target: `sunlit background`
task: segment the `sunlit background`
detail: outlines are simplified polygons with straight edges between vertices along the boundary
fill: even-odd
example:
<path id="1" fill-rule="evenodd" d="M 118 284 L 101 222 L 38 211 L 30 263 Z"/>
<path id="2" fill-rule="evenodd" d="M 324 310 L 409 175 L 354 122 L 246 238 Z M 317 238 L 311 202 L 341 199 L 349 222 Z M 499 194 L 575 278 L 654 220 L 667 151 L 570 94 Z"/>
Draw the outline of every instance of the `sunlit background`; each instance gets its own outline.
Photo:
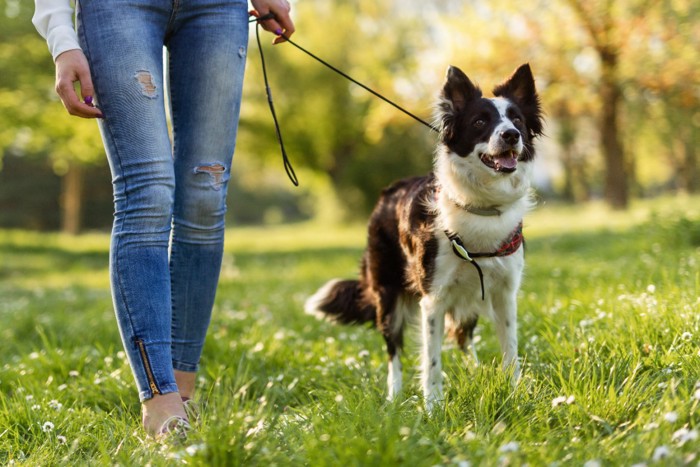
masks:
<path id="1" fill-rule="evenodd" d="M 697 151 L 700 141 L 700 2 L 690 1 L 603 0 L 437 1 L 306 0 L 293 2 L 296 42 L 425 119 L 432 119 L 432 108 L 448 64 L 458 66 L 487 93 L 523 62 L 531 63 L 546 114 L 546 136 L 540 141 L 536 182 L 541 199 L 577 203 L 603 199 L 613 209 L 625 209 L 633 198 L 700 191 L 700 173 Z M 287 150 L 302 184 L 296 189 L 286 178 L 264 92 L 257 46 L 251 36 L 244 100 L 229 200 L 230 224 L 275 224 L 315 219 L 328 223 L 364 219 L 382 187 L 399 178 L 429 172 L 436 134 L 336 75 L 288 44 L 273 46 L 267 33 L 264 45 L 274 96 Z M 77 231 L 110 229 L 112 209 L 110 175 L 95 122 L 68 117 L 53 90 L 53 64 L 47 48 L 30 23 L 34 3 L 28 0 L 0 0 L 0 227 Z"/>

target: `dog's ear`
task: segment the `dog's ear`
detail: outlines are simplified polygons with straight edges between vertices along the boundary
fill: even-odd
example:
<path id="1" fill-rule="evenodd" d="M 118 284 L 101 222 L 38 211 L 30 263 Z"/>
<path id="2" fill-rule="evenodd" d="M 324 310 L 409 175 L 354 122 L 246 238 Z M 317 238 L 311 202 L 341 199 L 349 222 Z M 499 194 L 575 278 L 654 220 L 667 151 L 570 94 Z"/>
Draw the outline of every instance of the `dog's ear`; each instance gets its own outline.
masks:
<path id="1" fill-rule="evenodd" d="M 454 113 L 458 113 L 462 111 L 468 101 L 481 97 L 481 92 L 460 69 L 454 66 L 450 66 L 447 71 L 445 83 L 440 96 L 443 104 L 443 111 Z M 444 104 L 448 104 L 449 108 L 445 108 Z"/>
<path id="2" fill-rule="evenodd" d="M 446 80 L 440 95 L 440 99 L 438 107 L 438 117 L 441 122 L 444 135 L 447 140 L 451 139 L 453 134 L 457 116 L 463 111 L 469 102 L 482 96 L 480 89 L 472 83 L 466 75 L 458 67 L 450 66 L 447 71 Z"/>
<path id="3" fill-rule="evenodd" d="M 525 116 L 527 125 L 531 139 L 542 134 L 543 130 L 542 115 L 540 100 L 536 90 L 534 78 L 530 66 L 526 63 L 517 68 L 513 75 L 504 82 L 494 88 L 493 92 L 494 96 L 507 98 L 513 101 L 521 110 Z"/>

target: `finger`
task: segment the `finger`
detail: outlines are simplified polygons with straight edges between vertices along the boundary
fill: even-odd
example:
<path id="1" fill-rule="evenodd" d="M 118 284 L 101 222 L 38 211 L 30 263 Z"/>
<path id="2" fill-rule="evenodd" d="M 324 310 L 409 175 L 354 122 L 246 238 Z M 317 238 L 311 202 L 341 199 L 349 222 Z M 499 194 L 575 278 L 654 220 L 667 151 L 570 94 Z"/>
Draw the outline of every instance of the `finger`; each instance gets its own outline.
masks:
<path id="1" fill-rule="evenodd" d="M 279 30 L 281 31 L 282 29 L 281 25 L 277 22 L 274 16 L 268 19 L 260 20 L 258 22 L 263 28 L 265 30 L 269 32 L 273 32 Z M 260 12 L 256 10 L 250 10 L 249 14 L 257 18 L 263 18 L 271 14 L 271 12 L 265 12 L 267 13 Z"/>
<path id="2" fill-rule="evenodd" d="M 88 70 L 82 70 L 78 72 L 78 79 L 80 86 L 81 96 L 84 102 L 88 105 L 92 105 L 92 101 L 94 94 L 94 87 L 92 81 L 91 76 Z"/>
<path id="3" fill-rule="evenodd" d="M 101 110 L 80 100 L 73 86 L 73 82 L 66 82 L 66 79 L 59 82 L 56 90 L 64 106 L 70 115 L 86 118 L 103 118 Z"/>
<path id="4" fill-rule="evenodd" d="M 273 43 L 276 44 L 283 42 L 286 40 L 283 36 L 290 37 L 295 31 L 294 25 L 289 15 L 290 9 L 288 5 L 286 7 L 282 7 L 278 9 L 273 9 L 266 13 L 261 11 L 253 10 L 249 11 L 251 15 L 257 18 L 262 18 L 269 15 L 271 13 L 274 17 L 274 18 L 263 20 L 259 22 L 263 29 L 278 36 L 274 39 Z"/>
<path id="5" fill-rule="evenodd" d="M 276 19 L 281 27 L 281 31 L 277 30 L 273 31 L 276 35 L 281 35 L 283 31 L 285 36 L 289 37 L 295 32 L 295 28 L 294 24 L 289 15 L 289 10 L 283 15 L 276 15 Z"/>

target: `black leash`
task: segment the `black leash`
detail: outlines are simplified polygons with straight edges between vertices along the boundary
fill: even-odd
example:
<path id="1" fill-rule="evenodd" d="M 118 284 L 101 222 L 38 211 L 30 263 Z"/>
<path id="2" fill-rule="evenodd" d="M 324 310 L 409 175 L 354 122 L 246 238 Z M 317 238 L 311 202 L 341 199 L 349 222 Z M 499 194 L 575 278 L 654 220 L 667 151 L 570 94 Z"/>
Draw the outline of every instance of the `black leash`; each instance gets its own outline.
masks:
<path id="1" fill-rule="evenodd" d="M 266 64 L 259 33 L 260 21 L 268 19 L 274 18 L 273 13 L 269 13 L 261 17 L 252 19 L 248 22 L 257 22 L 256 27 L 256 37 L 258 48 L 260 53 L 263 75 L 267 97 L 270 110 L 274 123 L 275 129 L 282 155 L 284 168 L 289 178 L 294 185 L 295 186 L 299 186 L 299 182 L 291 163 L 287 155 L 273 102 L 272 95 L 267 74 Z"/>
<path id="2" fill-rule="evenodd" d="M 299 185 L 296 175 L 286 153 L 282 137 L 271 94 L 264 55 L 259 33 L 260 22 L 274 18 L 272 12 L 258 18 L 252 18 L 249 23 L 256 22 L 256 39 L 261 59 L 263 75 L 269 106 L 273 119 L 278 140 L 281 149 L 285 171 L 292 182 L 295 186 Z M 440 133 L 439 129 L 377 92 L 353 78 L 347 74 L 291 40 L 287 35 L 280 35 L 290 44 L 333 71 L 380 99 L 434 131 Z"/>

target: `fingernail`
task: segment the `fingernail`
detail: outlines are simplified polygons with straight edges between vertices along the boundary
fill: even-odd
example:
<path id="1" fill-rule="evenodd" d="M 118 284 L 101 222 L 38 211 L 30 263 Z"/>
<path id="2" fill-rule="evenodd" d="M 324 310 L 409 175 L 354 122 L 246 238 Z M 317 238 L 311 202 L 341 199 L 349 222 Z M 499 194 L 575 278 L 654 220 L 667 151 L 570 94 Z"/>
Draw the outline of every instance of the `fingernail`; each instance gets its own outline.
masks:
<path id="1" fill-rule="evenodd" d="M 277 35 L 282 35 L 283 31 L 282 29 L 278 29 L 273 32 Z"/>
<path id="2" fill-rule="evenodd" d="M 84 103 L 88 105 L 92 105 L 93 103 L 93 97 L 91 96 L 86 96 L 84 99 Z"/>

